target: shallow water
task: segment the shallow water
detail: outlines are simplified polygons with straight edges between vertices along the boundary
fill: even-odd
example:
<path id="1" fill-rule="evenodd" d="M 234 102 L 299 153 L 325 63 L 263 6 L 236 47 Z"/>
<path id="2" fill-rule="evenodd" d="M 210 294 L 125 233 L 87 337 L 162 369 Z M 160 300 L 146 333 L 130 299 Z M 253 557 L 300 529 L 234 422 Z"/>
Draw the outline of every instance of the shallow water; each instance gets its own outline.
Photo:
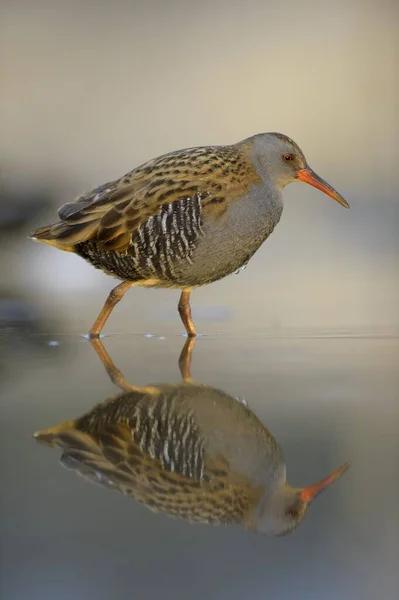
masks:
<path id="1" fill-rule="evenodd" d="M 397 509 L 399 486 L 397 474 L 398 442 L 398 339 L 383 334 L 306 332 L 275 335 L 265 332 L 245 336 L 239 333 L 200 336 L 193 351 L 192 378 L 246 400 L 250 409 L 264 422 L 283 449 L 287 465 L 287 477 L 292 485 L 310 485 L 349 459 L 353 467 L 310 507 L 307 517 L 294 533 L 281 538 L 262 536 L 236 526 L 193 525 L 153 513 L 130 498 L 90 484 L 59 465 L 60 451 L 37 445 L 31 433 L 70 418 L 76 418 L 117 391 L 88 341 L 78 335 L 56 334 L 60 326 L 47 324 L 45 334 L 7 329 L 3 331 L 1 364 L 2 390 L 1 453 L 2 457 L 1 536 L 3 550 L 1 562 L 1 596 L 10 600 L 53 598 L 95 599 L 128 598 L 152 599 L 161 594 L 164 599 L 203 598 L 293 598 L 339 600 L 395 598 L 398 587 L 397 564 L 399 531 Z M 106 336 L 102 341 L 115 364 L 134 385 L 179 381 L 178 358 L 185 339 L 164 327 L 168 334 L 146 338 L 143 334 Z"/>

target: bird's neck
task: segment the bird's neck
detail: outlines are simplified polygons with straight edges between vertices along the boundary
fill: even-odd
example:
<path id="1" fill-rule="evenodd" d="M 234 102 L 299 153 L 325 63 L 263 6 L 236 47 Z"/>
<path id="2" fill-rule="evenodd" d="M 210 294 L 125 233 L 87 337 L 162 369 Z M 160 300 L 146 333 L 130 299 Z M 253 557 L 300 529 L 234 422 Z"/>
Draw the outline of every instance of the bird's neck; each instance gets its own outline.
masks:
<path id="1" fill-rule="evenodd" d="M 298 501 L 298 490 L 286 483 L 285 478 L 276 481 L 274 485 L 266 487 L 256 506 L 253 509 L 251 517 L 251 523 L 250 527 L 257 532 L 275 535 L 281 527 L 281 523 L 285 521 L 286 517 L 286 510 L 295 505 Z"/>

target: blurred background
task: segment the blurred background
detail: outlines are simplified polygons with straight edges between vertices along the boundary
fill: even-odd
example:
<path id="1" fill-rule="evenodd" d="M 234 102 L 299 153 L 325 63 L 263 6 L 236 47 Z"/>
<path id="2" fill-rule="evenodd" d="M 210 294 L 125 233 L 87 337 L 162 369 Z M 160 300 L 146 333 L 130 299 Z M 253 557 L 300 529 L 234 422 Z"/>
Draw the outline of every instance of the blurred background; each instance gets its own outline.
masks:
<path id="1" fill-rule="evenodd" d="M 0 0 L 0 367 L 2 480 L 0 499 L 0 595 L 3 600 L 117 598 L 216 599 L 376 600 L 397 598 L 399 586 L 396 561 L 399 551 L 398 492 L 398 329 L 399 325 L 398 156 L 398 6 L 395 0 L 273 1 L 269 0 L 97 0 Z M 86 190 L 118 177 L 150 158 L 186 146 L 233 143 L 261 131 L 279 131 L 292 137 L 302 148 L 312 168 L 349 200 L 350 212 L 309 186 L 297 183 L 286 187 L 283 219 L 244 271 L 193 293 L 193 317 L 201 334 L 194 355 L 194 378 L 242 397 L 278 438 L 286 454 L 289 477 L 294 485 L 315 480 L 348 459 L 355 465 L 314 508 L 299 531 L 283 540 L 259 538 L 242 531 L 192 527 L 155 516 L 116 495 L 92 488 L 58 467 L 56 453 L 33 445 L 31 432 L 81 414 L 115 392 L 83 334 L 92 324 L 115 281 L 73 256 L 27 239 L 31 230 L 57 220 L 57 208 Z M 105 328 L 107 347 L 116 364 L 137 384 L 178 379 L 177 359 L 182 343 L 182 327 L 176 309 L 178 291 L 136 289 L 117 306 Z"/>
<path id="2" fill-rule="evenodd" d="M 112 2 L 2 0 L 0 27 L 1 76 L 0 101 L 1 261 L 2 294 L 18 293 L 36 302 L 45 315 L 52 311 L 67 321 L 67 329 L 88 329 L 113 281 L 72 255 L 34 244 L 25 238 L 32 228 L 57 220 L 56 208 L 85 190 L 119 176 L 148 159 L 171 150 L 189 146 L 232 143 L 262 131 L 282 131 L 299 143 L 313 168 L 347 198 L 352 209 L 348 212 L 314 189 L 298 183 L 286 187 L 284 219 L 244 272 L 196 292 L 192 301 L 198 305 L 197 318 L 226 318 L 249 327 L 299 327 L 396 329 L 399 322 L 398 255 L 397 141 L 398 128 L 397 53 L 398 8 L 394 0 L 360 0 L 328 2 L 208 1 L 116 0 Z M 175 291 L 136 290 L 117 310 L 132 316 L 136 308 L 150 324 L 160 315 L 175 322 Z M 252 288 L 250 313 L 246 314 L 245 297 Z M 76 315 L 87 305 L 89 309 L 80 322 Z M 135 332 L 138 323 L 133 319 L 126 327 Z M 10 223 L 10 212 L 18 213 L 17 223 Z"/>

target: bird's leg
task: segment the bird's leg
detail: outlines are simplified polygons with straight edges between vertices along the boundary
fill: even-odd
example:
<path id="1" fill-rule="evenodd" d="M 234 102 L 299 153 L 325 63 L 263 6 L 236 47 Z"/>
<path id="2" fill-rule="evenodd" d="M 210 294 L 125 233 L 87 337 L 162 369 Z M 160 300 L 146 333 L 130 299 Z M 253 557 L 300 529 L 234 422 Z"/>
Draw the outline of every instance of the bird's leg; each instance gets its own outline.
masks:
<path id="1" fill-rule="evenodd" d="M 181 294 L 178 306 L 179 313 L 189 337 L 196 337 L 196 332 L 195 327 L 191 315 L 190 296 L 191 290 L 183 290 Z"/>
<path id="2" fill-rule="evenodd" d="M 110 357 L 101 341 L 98 339 L 91 339 L 90 342 L 96 353 L 100 359 L 112 382 L 114 384 L 122 390 L 128 392 L 137 392 L 143 394 L 158 394 L 159 392 L 158 388 L 151 386 L 142 386 L 140 387 L 132 385 L 124 376 L 121 371 L 117 368 Z"/>
<path id="3" fill-rule="evenodd" d="M 91 339 L 90 342 L 96 353 L 100 359 L 110 378 L 112 382 L 118 387 L 124 391 L 133 391 L 137 389 L 136 387 L 131 384 L 127 381 L 122 373 L 115 365 L 106 350 L 101 341 L 97 338 L 98 339 Z"/>
<path id="4" fill-rule="evenodd" d="M 184 381 L 188 382 L 192 381 L 191 376 L 191 371 L 192 353 L 195 345 L 195 341 L 196 341 L 194 337 L 189 337 L 186 341 L 180 355 L 179 360 L 179 366 L 182 378 Z"/>
<path id="5" fill-rule="evenodd" d="M 122 298 L 128 289 L 136 283 L 128 281 L 125 281 L 120 284 L 111 290 L 111 291 L 100 313 L 92 327 L 89 333 L 89 338 L 98 338 L 101 332 L 104 325 L 111 313 L 115 306 Z"/>

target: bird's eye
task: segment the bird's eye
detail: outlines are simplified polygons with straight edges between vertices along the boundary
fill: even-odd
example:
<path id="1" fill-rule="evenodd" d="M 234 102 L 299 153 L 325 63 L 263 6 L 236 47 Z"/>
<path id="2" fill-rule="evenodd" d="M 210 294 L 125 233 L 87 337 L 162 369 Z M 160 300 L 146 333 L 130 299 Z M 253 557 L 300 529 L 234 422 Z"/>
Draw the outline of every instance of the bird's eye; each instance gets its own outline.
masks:
<path id="1" fill-rule="evenodd" d="M 283 157 L 282 157 L 285 162 L 289 162 L 293 160 L 294 158 L 293 154 L 284 154 Z"/>

